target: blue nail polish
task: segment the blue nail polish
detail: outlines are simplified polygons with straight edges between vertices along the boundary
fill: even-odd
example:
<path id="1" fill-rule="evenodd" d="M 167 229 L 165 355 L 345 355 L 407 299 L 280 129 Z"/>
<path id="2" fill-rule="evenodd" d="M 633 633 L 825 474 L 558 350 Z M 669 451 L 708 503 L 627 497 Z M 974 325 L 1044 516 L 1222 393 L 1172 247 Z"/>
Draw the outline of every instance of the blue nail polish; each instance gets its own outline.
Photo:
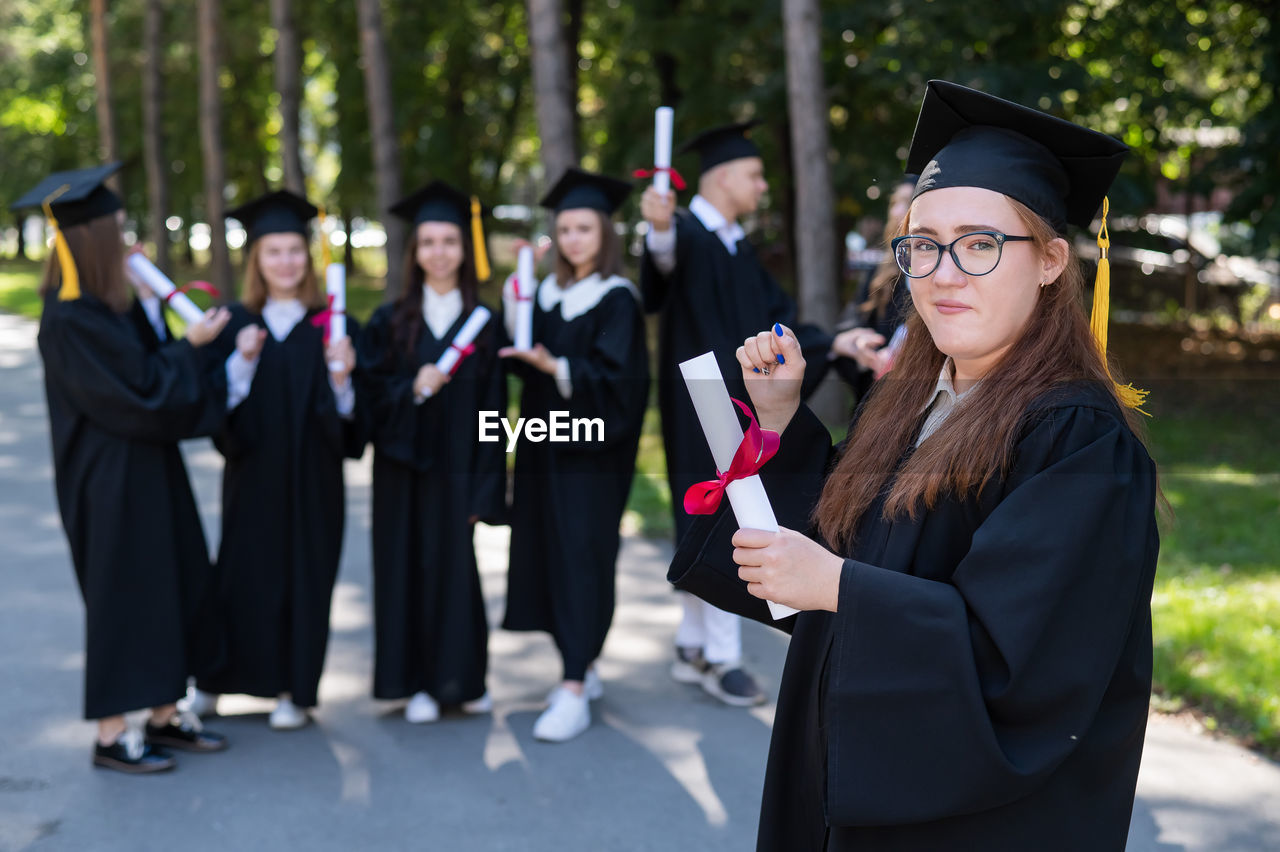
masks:
<path id="1" fill-rule="evenodd" d="M 760 369 L 758 368 L 754 368 L 753 366 L 753 372 L 758 373 L 760 373 Z"/>
<path id="2" fill-rule="evenodd" d="M 779 323 L 775 323 L 773 329 L 776 335 L 782 337 L 784 334 L 782 327 Z"/>
<path id="3" fill-rule="evenodd" d="M 776 359 L 779 365 L 785 365 L 785 359 L 783 355 L 779 354 Z"/>

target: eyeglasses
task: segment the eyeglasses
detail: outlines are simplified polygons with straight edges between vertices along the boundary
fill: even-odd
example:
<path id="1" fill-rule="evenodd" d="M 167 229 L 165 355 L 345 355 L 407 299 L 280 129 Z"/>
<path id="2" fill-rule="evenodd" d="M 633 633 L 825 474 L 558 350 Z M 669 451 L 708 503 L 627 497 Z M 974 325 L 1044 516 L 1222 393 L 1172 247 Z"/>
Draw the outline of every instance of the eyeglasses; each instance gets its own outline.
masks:
<path id="1" fill-rule="evenodd" d="M 906 235 L 892 239 L 891 246 L 897 265 L 908 278 L 923 278 L 933 273 L 939 265 L 943 251 L 949 252 L 957 268 L 965 274 L 977 276 L 989 274 L 995 269 L 1001 259 L 1004 242 L 1013 241 L 1032 241 L 1033 237 L 1008 235 L 991 231 L 976 231 L 964 235 L 945 245 L 929 237 L 917 235 Z"/>

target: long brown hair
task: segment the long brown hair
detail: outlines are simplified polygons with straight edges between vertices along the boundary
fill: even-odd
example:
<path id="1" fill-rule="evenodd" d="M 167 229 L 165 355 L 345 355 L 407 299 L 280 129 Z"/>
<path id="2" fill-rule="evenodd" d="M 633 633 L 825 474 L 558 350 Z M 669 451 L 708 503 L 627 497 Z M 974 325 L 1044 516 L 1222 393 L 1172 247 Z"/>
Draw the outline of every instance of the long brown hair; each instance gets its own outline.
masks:
<path id="1" fill-rule="evenodd" d="M 611 216 L 599 210 L 592 210 L 597 215 L 601 233 L 601 241 L 599 250 L 595 260 L 593 271 L 603 279 L 620 274 L 622 269 L 622 242 L 615 229 Z M 577 281 L 573 266 L 564 258 L 553 239 L 552 249 L 554 256 L 554 265 L 557 283 L 562 287 Z"/>
<path id="2" fill-rule="evenodd" d="M 117 313 L 122 313 L 128 309 L 130 301 L 130 289 L 124 274 L 124 253 L 122 235 L 115 214 L 98 217 L 78 225 L 61 228 L 75 262 L 82 293 L 95 297 Z M 42 297 L 59 290 L 62 283 L 62 274 L 57 252 L 51 252 L 46 264 L 39 292 Z"/>
<path id="3" fill-rule="evenodd" d="M 251 244 L 248 254 L 241 300 L 245 307 L 255 314 L 260 314 L 268 298 L 268 288 L 260 266 L 261 238 Z M 308 258 L 302 281 L 299 286 L 297 299 L 308 308 L 322 308 L 326 302 L 318 283 L 313 261 L 308 250 Z M 306 237 L 298 236 L 306 242 Z"/>
<path id="4" fill-rule="evenodd" d="M 411 230 L 411 237 L 407 242 L 402 275 L 403 286 L 401 294 L 396 300 L 391 321 L 393 345 L 407 353 L 414 351 L 425 324 L 423 309 L 425 273 L 415 259 L 418 242 L 418 225 Z M 458 271 L 458 287 L 461 292 L 463 303 L 463 315 L 469 315 L 478 303 L 478 284 L 473 261 L 473 242 L 468 228 L 459 226 L 463 258 Z"/>
<path id="5" fill-rule="evenodd" d="M 883 511 L 884 518 L 917 517 L 922 510 L 933 508 L 942 495 L 963 497 L 979 494 L 987 483 L 1006 472 L 1030 403 L 1050 389 L 1072 380 L 1092 380 L 1109 393 L 1137 437 L 1143 434 L 1137 414 L 1124 406 L 1116 396 L 1082 306 L 1084 277 L 1079 258 L 1069 249 L 1068 263 L 1057 279 L 1040 289 L 1032 314 L 1017 341 L 937 430 L 898 467 L 916 437 L 917 414 L 928 404 L 946 357 L 937 347 L 914 306 L 907 306 L 907 338 L 890 374 L 873 387 L 840 458 L 826 482 L 812 519 L 829 544 L 841 550 L 853 543 L 859 523 L 883 489 L 889 488 Z M 1047 221 L 1020 203 L 1008 199 L 1025 224 L 1037 250 L 1043 254 L 1058 235 Z M 1120 380 L 1114 366 L 1110 374 Z"/>

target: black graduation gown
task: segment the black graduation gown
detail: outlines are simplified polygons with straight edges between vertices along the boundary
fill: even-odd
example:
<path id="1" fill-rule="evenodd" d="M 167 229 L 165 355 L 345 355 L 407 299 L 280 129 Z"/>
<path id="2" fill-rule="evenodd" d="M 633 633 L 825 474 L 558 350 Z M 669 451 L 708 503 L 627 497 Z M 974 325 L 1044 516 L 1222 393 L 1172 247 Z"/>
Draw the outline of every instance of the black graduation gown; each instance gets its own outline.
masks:
<path id="1" fill-rule="evenodd" d="M 883 337 L 887 345 L 900 325 L 905 322 L 907 307 L 911 298 L 906 275 L 898 275 L 894 282 L 892 293 L 883 307 L 873 308 L 864 315 L 855 307 L 866 302 L 870 297 L 870 286 L 879 270 L 873 270 L 861 284 L 854 304 L 850 309 L 856 318 L 847 328 L 865 327 L 872 329 Z M 832 362 L 839 374 L 850 387 L 857 402 L 861 402 L 869 392 L 875 381 L 873 371 L 861 369 L 855 360 L 841 357 Z M 891 259 L 886 263 L 895 263 Z"/>
<path id="2" fill-rule="evenodd" d="M 1103 389 L 1082 383 L 1066 386 L 1032 406 L 1007 476 L 990 484 L 980 498 L 946 499 L 916 520 L 883 521 L 878 504 L 870 509 L 844 564 L 837 613 L 805 612 L 780 624 L 793 633 L 779 694 L 757 842 L 759 850 L 1119 850 L 1125 847 L 1147 719 L 1152 663 L 1150 598 L 1159 547 L 1154 514 L 1155 466 Z M 764 603 L 747 595 L 728 554 L 734 523 L 725 514 L 700 520 L 677 553 L 669 575 L 677 585 L 738 613 L 768 622 Z M 782 525 L 801 529 L 820 487 L 829 445 L 822 424 L 803 407 L 782 435 L 781 450 L 762 472 Z"/>
<path id="3" fill-rule="evenodd" d="M 815 388 L 827 370 L 831 337 L 813 325 L 796 326 L 796 306 L 762 264 L 749 240 L 739 241 L 737 255 L 731 255 L 716 234 L 706 229 L 696 217 L 683 210 L 676 212 L 676 266 L 668 277 L 661 274 L 646 249 L 639 279 L 648 312 L 661 311 L 658 364 L 658 395 L 669 484 L 678 542 L 693 521 L 682 509 L 683 495 L 690 485 L 715 477 L 716 468 L 679 369 L 680 362 L 713 350 L 732 397 L 748 401 L 735 354 L 744 339 L 781 323 L 795 330 L 807 361 L 804 389 L 806 395 Z"/>
<path id="4" fill-rule="evenodd" d="M 375 629 L 374 697 L 397 700 L 423 690 L 445 705 L 477 699 L 485 692 L 488 628 L 469 518 L 475 516 L 490 523 L 502 523 L 505 512 L 506 463 L 503 443 L 479 443 L 477 427 L 479 412 L 487 410 L 506 416 L 506 379 L 496 354 L 500 344 L 500 318 L 495 314 L 476 340 L 476 351 L 462 360 L 448 385 L 420 404 L 414 405 L 413 382 L 421 366 L 438 361 L 468 317 L 465 310 L 439 340 L 424 322 L 413 353 L 407 353 L 392 340 L 393 304 L 377 308 L 363 332 L 360 350 L 365 406 L 371 420 L 374 450 L 372 523 Z"/>
<path id="5" fill-rule="evenodd" d="M 268 332 L 248 397 L 228 414 L 224 428 L 215 435 L 215 444 L 225 458 L 222 492 L 222 533 L 217 560 L 220 602 L 219 624 L 226 655 L 218 671 L 199 681 L 200 688 L 213 693 L 240 693 L 272 698 L 287 691 L 297 705 L 314 707 L 328 639 L 330 603 L 340 558 L 344 519 L 343 458 L 361 456 L 365 439 L 358 408 L 352 420 L 339 417 L 323 353 L 323 329 L 312 324 L 313 309 L 279 342 Z M 239 304 L 231 306 L 232 320 L 209 348 L 217 370 L 234 349 L 236 332 L 250 323 L 266 329 L 263 318 Z M 357 340 L 358 327 L 348 317 L 348 334 Z"/>
<path id="6" fill-rule="evenodd" d="M 54 295 L 46 300 L 37 342 L 44 364 L 58 502 L 86 612 L 85 719 L 95 719 L 174 702 L 185 692 L 187 677 L 206 663 L 196 633 L 197 616 L 211 578 L 207 547 L 177 441 L 214 432 L 225 414 L 225 385 L 204 371 L 194 348 L 184 340 L 161 346 L 154 336 L 144 344 L 133 316 L 117 314 L 91 296 L 61 303 Z"/>
<path id="7" fill-rule="evenodd" d="M 647 397 L 649 380 L 643 311 L 629 288 L 615 286 L 584 314 L 566 322 L 558 305 L 545 312 L 535 300 L 534 337 L 555 356 L 569 359 L 572 398 L 562 398 L 552 377 L 536 370 L 517 368 L 523 379 L 520 417 L 548 419 L 550 411 L 566 411 L 570 418 L 602 418 L 604 426 L 604 442 L 536 443 L 522 438 L 517 449 L 511 523 L 510 557 L 505 630 L 545 630 L 552 634 L 563 659 L 565 679 L 580 680 L 602 649 L 613 616 L 619 527 L 630 489 Z"/>

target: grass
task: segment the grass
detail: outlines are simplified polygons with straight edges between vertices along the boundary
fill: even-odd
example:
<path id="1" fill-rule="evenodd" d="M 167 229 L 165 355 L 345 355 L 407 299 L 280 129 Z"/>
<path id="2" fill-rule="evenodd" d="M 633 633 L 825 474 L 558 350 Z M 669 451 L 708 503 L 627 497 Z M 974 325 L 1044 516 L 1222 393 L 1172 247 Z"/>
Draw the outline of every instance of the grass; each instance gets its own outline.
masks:
<path id="1" fill-rule="evenodd" d="M 1163 489 L 1176 515 L 1162 525 L 1161 555 L 1152 604 L 1155 640 L 1155 688 L 1168 707 L 1190 707 L 1206 715 L 1206 725 L 1229 731 L 1272 755 L 1280 755 L 1280 451 L 1272 439 L 1275 417 L 1246 417 L 1227 411 L 1156 419 L 1151 425 L 1151 450 L 1161 465 Z"/>
<path id="2" fill-rule="evenodd" d="M 1234 392 L 1214 380 L 1177 384 L 1178 393 L 1160 392 L 1154 399 L 1178 399 L 1177 405 L 1150 420 L 1151 452 L 1160 465 L 1164 491 L 1175 513 L 1162 523 L 1161 555 L 1153 598 L 1156 704 L 1163 709 L 1193 709 L 1202 715 L 1208 727 L 1226 730 L 1268 754 L 1280 755 L 1280 446 L 1274 439 L 1276 424 L 1280 424 L 1279 385 L 1267 374 L 1264 381 L 1251 380 Z M 644 536 L 670 538 L 673 527 L 658 414 L 653 406 L 647 414 L 624 526 Z M 33 262 L 0 261 L 0 310 L 38 317 L 41 305 L 35 292 L 41 267 Z M 382 291 L 374 281 L 358 276 L 349 283 L 348 302 L 351 315 L 365 319 L 382 300 Z M 1147 352 L 1157 351 L 1162 345 L 1150 340 L 1141 347 Z"/>

